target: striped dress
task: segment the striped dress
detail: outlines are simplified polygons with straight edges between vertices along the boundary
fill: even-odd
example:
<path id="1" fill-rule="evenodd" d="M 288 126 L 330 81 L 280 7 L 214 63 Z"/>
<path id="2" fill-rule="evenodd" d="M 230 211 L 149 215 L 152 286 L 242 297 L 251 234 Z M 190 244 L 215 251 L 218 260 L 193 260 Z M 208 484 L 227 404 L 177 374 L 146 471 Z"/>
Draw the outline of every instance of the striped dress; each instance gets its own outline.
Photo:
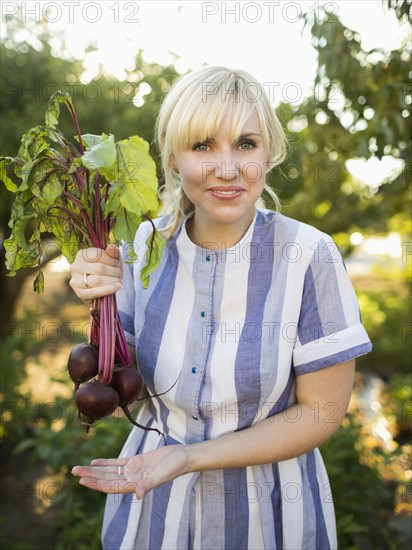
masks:
<path id="1" fill-rule="evenodd" d="M 140 226 L 134 245 L 139 260 L 125 266 L 123 287 L 118 296 L 120 314 L 128 340 L 136 346 L 138 363 L 150 393 L 160 393 L 173 386 L 165 395 L 146 402 L 139 414 L 139 422 L 165 432 L 167 444 L 191 444 L 244 428 L 267 417 L 283 413 L 289 422 L 299 422 L 299 416 L 284 410 L 295 402 L 295 377 L 369 353 L 371 344 L 361 323 L 357 301 L 337 248 L 329 236 L 312 227 L 268 210 L 257 210 L 253 223 L 237 246 L 225 249 L 212 242 L 202 249 L 189 240 L 184 223 L 167 243 L 159 267 L 152 276 L 148 290 L 143 290 L 139 277 L 150 229 L 148 222 Z M 150 491 L 140 502 L 132 495 L 108 495 L 103 526 L 103 549 L 178 550 L 194 549 L 211 550 L 309 549 L 324 550 L 337 547 L 334 510 L 329 480 L 318 448 L 301 456 L 276 463 L 241 468 L 190 473 Z M 156 433 L 133 428 L 120 456 L 131 456 L 160 447 L 165 443 Z M 332 423 L 335 411 L 332 404 L 328 418 Z"/>

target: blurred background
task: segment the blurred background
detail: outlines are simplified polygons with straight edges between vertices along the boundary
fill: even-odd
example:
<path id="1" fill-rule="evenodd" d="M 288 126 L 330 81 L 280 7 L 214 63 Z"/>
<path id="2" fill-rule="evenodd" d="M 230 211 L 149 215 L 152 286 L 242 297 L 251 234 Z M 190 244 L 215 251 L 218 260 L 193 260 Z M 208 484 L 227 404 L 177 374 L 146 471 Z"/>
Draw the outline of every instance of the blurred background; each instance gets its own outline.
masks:
<path id="1" fill-rule="evenodd" d="M 412 329 L 410 284 L 412 247 L 411 208 L 411 0 L 324 2 L 30 2 L 1 2 L 1 155 L 17 155 L 22 132 L 42 122 L 49 97 L 57 90 L 71 93 L 83 133 L 113 133 L 117 140 L 136 133 L 152 143 L 154 123 L 161 99 L 177 76 L 205 64 L 220 64 L 247 69 L 263 83 L 286 129 L 290 145 L 288 159 L 269 179 L 281 200 L 284 214 L 314 225 L 333 236 L 342 252 L 360 303 L 363 321 L 374 345 L 372 353 L 358 360 L 355 388 L 348 413 L 339 431 L 321 448 L 329 474 L 338 522 L 339 547 L 343 549 L 399 549 L 411 547 L 411 351 Z M 0 259 L 2 440 L 1 445 L 1 546 L 11 550 L 101 548 L 99 539 L 104 497 L 81 488 L 69 473 L 72 466 L 99 456 L 116 456 L 131 427 L 127 421 L 112 418 L 97 425 L 87 436 L 77 420 L 71 383 L 66 372 L 67 355 L 74 344 L 86 340 L 89 322 L 87 309 L 75 298 L 68 285 L 68 265 L 56 248 L 45 269 L 46 293 L 39 297 L 31 290 L 35 272 L 21 269 L 14 278 L 6 275 L 3 246 Z M 0 186 L 0 242 L 7 238 L 13 196 Z M 75 135 L 65 112 L 60 119 L 65 135 Z M 150 147 L 157 161 L 157 149 Z"/>

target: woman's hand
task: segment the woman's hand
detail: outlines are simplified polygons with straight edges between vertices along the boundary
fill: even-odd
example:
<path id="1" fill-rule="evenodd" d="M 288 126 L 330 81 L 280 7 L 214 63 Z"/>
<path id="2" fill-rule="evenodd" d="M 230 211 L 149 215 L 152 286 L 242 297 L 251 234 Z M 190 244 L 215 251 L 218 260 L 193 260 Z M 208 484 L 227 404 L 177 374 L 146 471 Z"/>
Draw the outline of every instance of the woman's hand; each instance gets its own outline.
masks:
<path id="1" fill-rule="evenodd" d="M 119 459 L 101 459 L 93 461 L 90 467 L 75 466 L 72 473 L 81 477 L 80 483 L 90 488 L 108 493 L 136 493 L 137 498 L 142 498 L 143 494 L 160 485 L 176 478 L 186 473 L 217 469 L 236 468 L 284 461 L 302 455 L 319 446 L 337 430 L 346 412 L 351 393 L 355 366 L 355 359 L 338 364 L 296 377 L 296 391 L 297 403 L 274 415 L 258 422 L 247 428 L 234 432 L 229 432 L 216 438 L 186 445 L 172 445 L 129 458 Z"/>
<path id="2" fill-rule="evenodd" d="M 188 472 L 188 455 L 185 445 L 171 445 L 128 458 L 110 459 L 97 459 L 92 461 L 90 466 L 75 466 L 72 470 L 73 474 L 80 477 L 79 483 L 91 489 L 98 490 L 105 493 L 114 493 L 118 494 L 135 493 L 137 498 L 141 499 L 147 492 Z"/>
<path id="3" fill-rule="evenodd" d="M 121 258 L 119 249 L 114 245 L 110 245 L 104 250 L 97 248 L 90 248 L 79 250 L 74 261 L 70 266 L 71 278 L 69 283 L 78 297 L 87 304 L 91 306 L 94 299 L 117 292 L 121 289 L 123 271 Z"/>

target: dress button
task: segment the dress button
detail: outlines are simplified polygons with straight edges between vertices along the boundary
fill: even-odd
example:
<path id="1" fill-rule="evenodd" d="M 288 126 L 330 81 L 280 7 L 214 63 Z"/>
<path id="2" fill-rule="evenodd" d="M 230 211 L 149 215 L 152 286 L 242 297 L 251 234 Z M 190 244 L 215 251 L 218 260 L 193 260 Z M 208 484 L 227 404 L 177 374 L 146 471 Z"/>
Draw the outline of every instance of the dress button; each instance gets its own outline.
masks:
<path id="1" fill-rule="evenodd" d="M 205 259 L 207 260 L 205 261 L 210 261 L 211 260 L 211 256 L 209 255 L 207 255 Z"/>
<path id="2" fill-rule="evenodd" d="M 205 317 L 206 316 L 206 312 L 205 311 L 201 311 L 200 313 L 201 317 Z"/>
<path id="3" fill-rule="evenodd" d="M 197 368 L 195 367 L 194 366 L 191 370 L 192 373 L 196 373 L 197 372 Z"/>
<path id="4" fill-rule="evenodd" d="M 195 415 L 194 415 L 191 417 L 195 420 L 198 420 L 198 417 Z"/>

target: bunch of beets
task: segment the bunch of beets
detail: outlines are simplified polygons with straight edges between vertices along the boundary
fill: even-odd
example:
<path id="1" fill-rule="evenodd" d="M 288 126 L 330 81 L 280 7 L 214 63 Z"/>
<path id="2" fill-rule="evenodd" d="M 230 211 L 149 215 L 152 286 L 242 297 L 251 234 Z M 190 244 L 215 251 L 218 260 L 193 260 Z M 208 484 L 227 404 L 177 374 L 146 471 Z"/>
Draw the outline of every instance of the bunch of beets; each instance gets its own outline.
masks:
<path id="1" fill-rule="evenodd" d="M 98 381 L 99 354 L 98 347 L 91 343 L 80 343 L 73 348 L 68 359 L 68 368 L 69 374 L 75 385 L 75 397 L 80 419 L 86 426 L 86 431 L 95 421 L 111 414 L 119 407 L 133 424 L 145 429 L 145 427 L 137 423 L 131 416 L 128 407 L 131 403 L 142 399 L 141 395 L 144 389 L 144 381 L 139 371 L 130 366 L 122 365 L 115 365 L 110 384 L 103 384 Z"/>
<path id="2" fill-rule="evenodd" d="M 6 253 L 6 265 L 12 276 L 21 268 L 40 267 L 34 283 L 34 289 L 38 294 L 44 291 L 44 278 L 41 268 L 48 254 L 47 247 L 51 237 L 56 240 L 64 256 L 71 263 L 80 249 L 91 247 L 104 251 L 109 244 L 133 243 L 137 228 L 145 218 L 152 224 L 152 231 L 147 240 L 146 262 L 141 271 L 141 283 L 147 288 L 150 275 L 159 263 L 165 240 L 160 236 L 151 219 L 159 207 L 156 165 L 149 153 L 148 143 L 137 135 L 117 141 L 112 134 L 82 134 L 70 94 L 57 91 L 48 102 L 44 124 L 32 128 L 23 134 L 17 157 L 0 157 L 0 180 L 15 197 L 10 222 L 11 236 L 3 242 Z M 115 294 L 95 299 L 91 313 L 92 320 L 89 341 L 75 346 L 68 359 L 68 371 L 75 385 L 75 395 L 80 419 L 88 432 L 93 422 L 112 414 L 119 406 L 134 425 L 151 430 L 135 422 L 127 407 L 134 401 L 143 399 L 144 381 L 138 370 L 134 368 L 129 348 L 120 322 Z M 75 140 L 68 139 L 59 128 L 60 104 L 67 106 L 75 129 Z M 126 261 L 133 262 L 137 258 L 131 245 Z"/>

